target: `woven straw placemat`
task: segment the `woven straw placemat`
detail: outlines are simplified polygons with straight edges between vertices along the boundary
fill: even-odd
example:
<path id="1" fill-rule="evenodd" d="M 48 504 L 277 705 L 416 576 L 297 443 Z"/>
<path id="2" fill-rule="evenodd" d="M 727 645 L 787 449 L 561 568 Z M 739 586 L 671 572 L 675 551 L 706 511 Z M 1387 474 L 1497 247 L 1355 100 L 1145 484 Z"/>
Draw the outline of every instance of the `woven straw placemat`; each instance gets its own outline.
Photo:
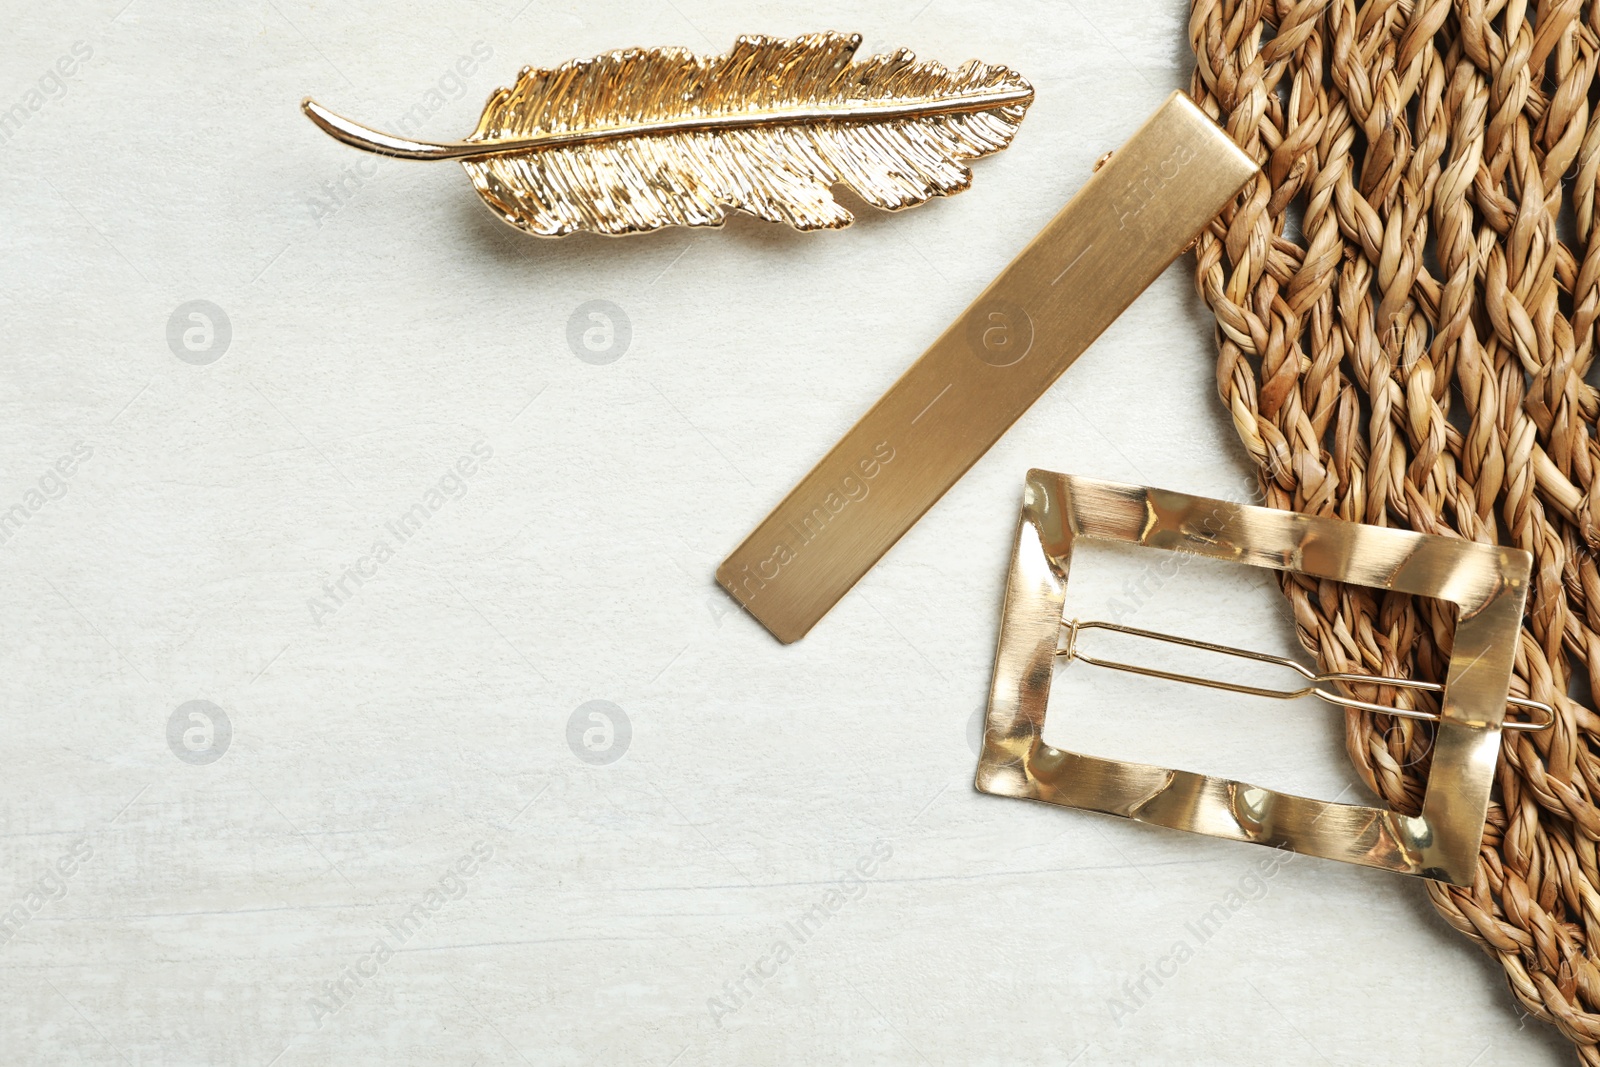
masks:
<path id="1" fill-rule="evenodd" d="M 1600 395 L 1588 382 L 1600 309 L 1600 250 L 1595 216 L 1600 167 L 1600 120 L 1596 114 L 1600 4 L 1325 0 L 1302 3 L 1193 0 L 1189 34 L 1197 65 L 1191 93 L 1265 169 L 1261 178 L 1197 245 L 1199 288 L 1218 320 L 1218 389 L 1240 437 L 1258 466 L 1269 506 L 1522 547 L 1534 554 L 1534 584 L 1516 658 L 1515 690 L 1559 708 L 1553 730 L 1506 735 L 1477 878 L 1469 890 L 1426 883 L 1438 912 L 1498 959 L 1520 1004 L 1573 1040 L 1584 1063 L 1600 1065 L 1600 976 L 1593 959 L 1600 936 L 1596 843 L 1600 835 L 1593 677 L 1600 668 L 1600 507 L 1594 427 Z M 1300 637 L 1326 669 L 1442 679 L 1454 620 L 1439 604 L 1285 576 Z M 1412 721 L 1351 712 L 1346 747 L 1363 781 L 1394 809 L 1415 814 L 1429 766 L 1431 730 Z"/>

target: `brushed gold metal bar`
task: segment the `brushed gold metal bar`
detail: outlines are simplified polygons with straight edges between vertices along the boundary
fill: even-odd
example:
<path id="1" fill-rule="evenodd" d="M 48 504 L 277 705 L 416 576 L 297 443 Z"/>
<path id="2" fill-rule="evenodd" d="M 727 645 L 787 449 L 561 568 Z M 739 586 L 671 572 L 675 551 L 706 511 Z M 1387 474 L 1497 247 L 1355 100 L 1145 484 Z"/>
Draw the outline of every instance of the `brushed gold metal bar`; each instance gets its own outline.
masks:
<path id="1" fill-rule="evenodd" d="M 866 414 L 717 570 L 717 581 L 781 642 L 801 638 L 993 444 L 1151 282 L 1171 263 L 1259 169 L 1185 94 L 1175 92 L 1123 147 L 1116 150 L 1050 223 Z"/>

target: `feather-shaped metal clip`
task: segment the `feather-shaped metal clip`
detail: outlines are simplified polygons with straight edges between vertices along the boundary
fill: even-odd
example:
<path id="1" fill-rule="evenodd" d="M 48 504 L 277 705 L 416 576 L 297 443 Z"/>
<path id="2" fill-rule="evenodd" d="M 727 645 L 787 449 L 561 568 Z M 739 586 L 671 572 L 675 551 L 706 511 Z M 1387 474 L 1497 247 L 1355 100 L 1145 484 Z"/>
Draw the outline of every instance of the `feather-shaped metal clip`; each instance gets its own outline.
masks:
<path id="1" fill-rule="evenodd" d="M 743 36 L 727 54 L 704 58 L 679 48 L 616 51 L 551 69 L 524 68 L 514 87 L 493 92 L 475 131 L 462 142 L 431 143 L 380 133 L 338 116 L 307 98 L 302 109 L 320 128 L 345 144 L 398 159 L 461 160 L 481 197 L 505 222 L 536 236 L 560 236 L 581 231 L 620 236 L 674 225 L 719 226 L 732 208 L 803 230 L 847 227 L 854 217 L 830 193 L 840 183 L 873 206 L 894 211 L 962 191 L 972 180 L 966 162 L 1007 147 L 1033 98 L 1032 86 L 1008 68 L 972 61 L 953 71 L 902 50 L 853 62 L 861 37 L 823 32 L 792 40 Z"/>

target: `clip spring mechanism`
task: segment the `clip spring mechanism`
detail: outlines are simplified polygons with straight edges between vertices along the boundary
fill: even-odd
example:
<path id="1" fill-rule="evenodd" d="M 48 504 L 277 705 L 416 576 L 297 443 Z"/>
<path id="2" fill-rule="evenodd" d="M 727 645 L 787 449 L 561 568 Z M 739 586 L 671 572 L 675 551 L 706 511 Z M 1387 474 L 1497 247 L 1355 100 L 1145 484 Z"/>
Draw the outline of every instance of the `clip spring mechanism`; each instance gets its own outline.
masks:
<path id="1" fill-rule="evenodd" d="M 1067 635 L 1065 644 L 1055 652 L 1069 662 L 1076 660 L 1097 667 L 1242 694 L 1284 700 L 1313 696 L 1336 705 L 1403 718 L 1437 722 L 1442 717 L 1436 713 L 1378 704 L 1350 697 L 1323 686 L 1340 682 L 1411 689 L 1438 694 L 1445 690 L 1442 684 L 1411 679 L 1344 672 L 1317 673 L 1293 659 L 1103 621 L 1074 619 L 1061 622 Z M 1134 637 L 1289 668 L 1310 684 L 1294 689 L 1280 689 L 1252 686 L 1098 658 L 1084 653 L 1078 646 L 1079 633 L 1086 630 L 1106 630 Z M 1518 731 L 1539 731 L 1549 728 L 1555 720 L 1555 709 L 1540 701 L 1511 696 L 1507 706 L 1543 714 L 1542 721 L 1506 720 L 1502 729 Z"/>

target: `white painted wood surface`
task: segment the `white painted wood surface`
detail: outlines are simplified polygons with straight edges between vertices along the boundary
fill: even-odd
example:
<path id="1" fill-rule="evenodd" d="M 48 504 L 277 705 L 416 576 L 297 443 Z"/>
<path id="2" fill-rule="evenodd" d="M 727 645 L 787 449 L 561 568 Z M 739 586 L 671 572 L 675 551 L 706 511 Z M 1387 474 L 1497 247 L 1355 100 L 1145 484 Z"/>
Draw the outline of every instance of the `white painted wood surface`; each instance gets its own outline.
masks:
<path id="1" fill-rule="evenodd" d="M 1250 482 L 1213 388 L 1210 325 L 1183 265 L 1172 269 L 804 642 L 781 648 L 712 585 L 713 567 L 1187 72 L 1184 4 L 930 0 L 744 5 L 713 0 L 485 0 L 476 4 L 4 0 L 0 108 L 22 108 L 0 132 L 0 509 L 23 508 L 0 548 L 3 823 L 0 1059 L 12 1064 L 1160 1063 L 1560 1064 L 1569 1057 L 1551 1030 L 1519 1018 L 1496 968 L 1434 916 L 1420 883 L 1305 858 L 1262 872 L 1264 851 L 973 794 L 975 715 L 986 695 L 1002 580 L 1024 471 L 1031 465 L 1238 497 Z M 982 164 L 969 194 L 837 234 L 800 235 L 740 219 L 723 231 L 541 244 L 495 222 L 454 167 L 371 161 L 321 136 L 296 110 L 302 95 L 381 126 L 416 108 L 426 136 L 464 136 L 486 94 L 521 68 L 634 44 L 724 49 L 739 32 L 788 34 L 829 27 L 954 64 L 974 56 L 1021 69 L 1039 96 L 1012 150 Z M 1169 688 L 1063 673 L 1051 729 L 1063 741 L 1333 795 L 1353 789 L 1336 719 L 1315 708 L 1243 706 Z M 1075 581 L 1090 609 L 1139 588 L 1140 623 L 1288 649 L 1292 634 L 1270 584 L 1199 565 L 1152 583 L 1137 557 L 1087 554 Z M 568 344 L 569 319 L 593 299 L 620 307 L 630 328 L 620 359 L 582 360 Z"/>

